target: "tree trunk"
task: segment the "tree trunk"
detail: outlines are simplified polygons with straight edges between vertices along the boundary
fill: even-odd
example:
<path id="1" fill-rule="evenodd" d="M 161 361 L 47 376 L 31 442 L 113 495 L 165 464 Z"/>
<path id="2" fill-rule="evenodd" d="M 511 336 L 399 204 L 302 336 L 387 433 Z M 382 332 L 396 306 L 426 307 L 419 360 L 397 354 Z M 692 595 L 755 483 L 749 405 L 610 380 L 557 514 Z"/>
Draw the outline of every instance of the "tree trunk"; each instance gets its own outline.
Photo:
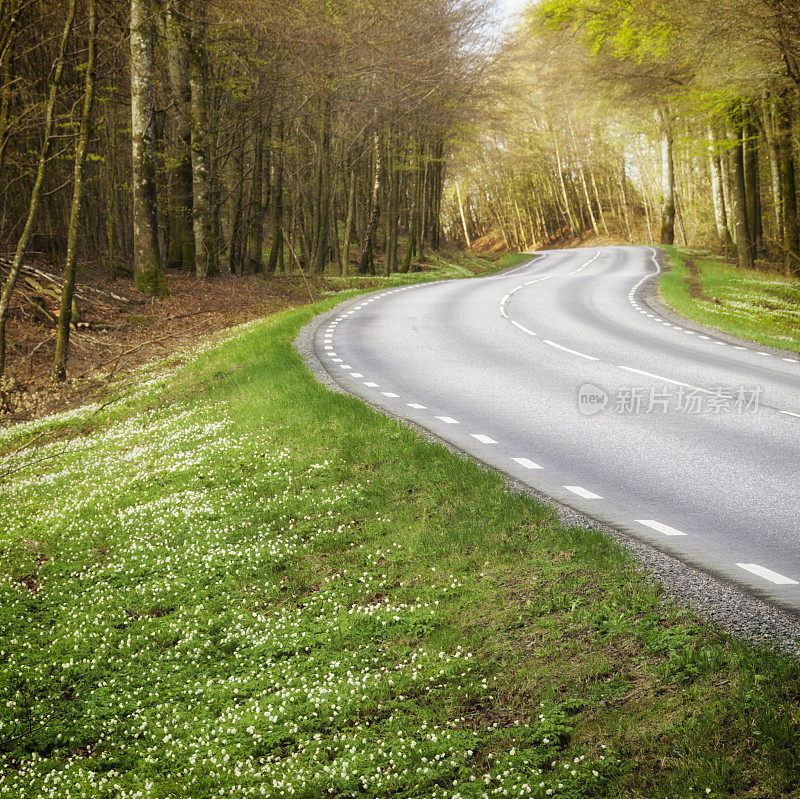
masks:
<path id="1" fill-rule="evenodd" d="M 272 239 L 266 271 L 271 274 L 277 272 L 279 263 L 282 267 L 283 229 L 283 192 L 284 170 L 284 145 L 283 124 L 280 123 L 278 130 L 279 151 L 274 155 L 275 182 L 272 191 Z"/>
<path id="2" fill-rule="evenodd" d="M 36 177 L 29 201 L 28 213 L 0 299 L 0 376 L 4 375 L 6 348 L 6 325 L 10 301 L 30 242 L 40 205 L 43 184 L 51 151 L 55 118 L 55 109 L 56 99 L 63 75 L 66 46 L 74 24 L 76 9 L 76 0 L 70 0 L 61 36 L 58 56 L 54 65 L 53 77 L 49 89 L 45 113 L 45 121 Z"/>
<path id="3" fill-rule="evenodd" d="M 752 107 L 747 108 L 747 121 L 743 129 L 743 152 L 748 222 L 753 262 L 764 251 L 760 193 L 760 187 L 758 157 L 758 131 L 752 123 Z"/>
<path id="4" fill-rule="evenodd" d="M 264 133 L 257 120 L 254 138 L 254 153 L 253 170 L 251 186 L 250 209 L 247 245 L 247 257 L 248 271 L 255 273 L 263 272 L 263 229 L 262 225 L 263 213 L 263 159 Z"/>
<path id="5" fill-rule="evenodd" d="M 781 191 L 783 202 L 783 210 L 784 234 L 783 245 L 785 249 L 785 266 L 788 273 L 796 275 L 800 274 L 800 262 L 796 256 L 800 255 L 800 245 L 798 229 L 798 215 L 795 161 L 791 131 L 791 123 L 784 99 L 781 100 L 777 114 L 777 136 L 780 150 L 781 172 Z"/>
<path id="6" fill-rule="evenodd" d="M 328 260 L 331 189 L 330 134 L 329 106 L 326 100 L 323 110 L 318 145 L 317 184 L 317 200 L 315 210 L 313 249 L 310 270 L 314 274 L 323 274 L 325 266 Z"/>
<path id="7" fill-rule="evenodd" d="M 382 166 L 381 165 L 381 153 L 379 137 L 376 131 L 373 135 L 373 179 L 371 201 L 371 211 L 369 221 L 366 229 L 359 269 L 359 274 L 367 274 L 372 256 L 373 241 L 380 213 L 380 204 L 379 199 L 380 195 Z"/>
<path id="8" fill-rule="evenodd" d="M 71 207 L 64 278 L 61 294 L 53 375 L 53 380 L 62 382 L 66 380 L 66 369 L 69 347 L 70 325 L 73 309 L 74 291 L 77 267 L 77 250 L 83 192 L 83 182 L 89 142 L 91 135 L 95 88 L 97 25 L 96 0 L 88 0 L 88 51 L 85 72 L 85 82 L 84 97 L 78 140 L 75 153 L 73 194 Z"/>
<path id="9" fill-rule="evenodd" d="M 661 233 L 661 244 L 670 245 L 674 244 L 675 232 L 675 186 L 673 140 L 672 124 L 667 112 L 663 109 L 659 109 L 658 113 L 661 141 L 662 212 Z"/>
<path id="10" fill-rule="evenodd" d="M 15 47 L 20 6 L 20 0 L 11 0 L 8 4 L 4 3 L 0 4 L 1 16 L 3 22 L 0 52 L 0 175 L 2 173 L 7 145 L 11 134 L 10 125 L 13 91 Z"/>
<path id="11" fill-rule="evenodd" d="M 728 226 L 723 191 L 723 179 L 721 161 L 715 133 L 710 123 L 707 127 L 709 166 L 711 175 L 712 193 L 717 233 L 720 245 L 724 254 L 729 257 L 733 252 L 734 248 Z"/>
<path id="12" fill-rule="evenodd" d="M 471 250 L 471 242 L 463 205 L 459 182 L 456 182 L 456 193 L 460 217 L 462 224 L 467 250 Z"/>
<path id="13" fill-rule="evenodd" d="M 134 248 L 134 278 L 136 288 L 145 293 L 163 297 L 169 294 L 163 271 L 158 239 L 158 232 L 153 90 L 154 67 L 153 60 L 152 9 L 150 0 L 131 0 L 130 46 L 131 52 L 131 78 L 133 218 Z"/>
<path id="14" fill-rule="evenodd" d="M 355 170 L 351 170 L 348 189 L 348 197 L 347 216 L 345 224 L 342 261 L 342 276 L 348 276 L 350 265 L 350 255 L 352 231 L 354 223 L 356 192 L 356 185 L 357 179 Z"/>
<path id="15" fill-rule="evenodd" d="M 167 60 L 171 99 L 173 124 L 179 150 L 177 161 L 171 171 L 170 180 L 172 199 L 172 227 L 166 264 L 171 268 L 193 269 L 195 264 L 192 216 L 193 200 L 193 172 L 192 167 L 190 110 L 192 99 L 190 78 L 189 51 L 190 32 L 185 5 L 186 0 L 168 0 L 166 7 Z"/>
<path id="16" fill-rule="evenodd" d="M 205 0 L 195 0 L 192 10 L 190 46 L 191 128 L 192 182 L 193 195 L 192 211 L 195 249 L 195 274 L 199 280 L 218 273 L 214 224 L 211 205 L 211 172 L 209 158 L 209 133 L 206 102 L 206 85 L 207 81 Z"/>
<path id="17" fill-rule="evenodd" d="M 733 116 L 726 131 L 730 146 L 729 156 L 731 175 L 731 201 L 736 235 L 737 255 L 738 263 L 741 268 L 753 268 L 752 246 L 747 215 L 747 205 L 744 170 L 741 114 L 738 110 Z"/>

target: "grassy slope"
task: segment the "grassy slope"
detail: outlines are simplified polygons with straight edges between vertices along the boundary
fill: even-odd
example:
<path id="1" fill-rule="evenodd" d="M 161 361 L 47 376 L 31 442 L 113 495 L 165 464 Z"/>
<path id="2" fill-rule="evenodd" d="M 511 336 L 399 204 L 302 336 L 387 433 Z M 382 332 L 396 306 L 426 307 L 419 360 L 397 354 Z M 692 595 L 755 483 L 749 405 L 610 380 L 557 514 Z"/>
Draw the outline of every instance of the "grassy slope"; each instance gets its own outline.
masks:
<path id="1" fill-rule="evenodd" d="M 135 381 L 136 391 L 82 423 L 78 415 L 4 434 L 6 451 L 42 433 L 35 446 L 1 460 L 0 544 L 3 548 L 0 614 L 0 740 L 5 741 L 0 795 L 76 797 L 194 796 L 547 796 L 582 797 L 789 796 L 798 791 L 800 666 L 707 630 L 645 585 L 619 549 L 595 532 L 560 527 L 551 508 L 509 492 L 502 480 L 343 395 L 331 394 L 316 383 L 289 344 L 299 327 L 333 300 L 246 326 L 228 342 Z"/>
<path id="2" fill-rule="evenodd" d="M 752 340 L 766 345 L 800 352 L 800 280 L 786 277 L 775 273 L 756 270 L 745 272 L 711 255 L 673 247 L 662 247 L 668 254 L 673 268 L 663 274 L 660 283 L 661 298 L 680 314 L 708 326 L 715 327 L 733 335 Z M 689 263 L 694 263 L 699 270 L 698 278 L 702 296 L 692 296 L 690 289 L 690 274 Z"/>

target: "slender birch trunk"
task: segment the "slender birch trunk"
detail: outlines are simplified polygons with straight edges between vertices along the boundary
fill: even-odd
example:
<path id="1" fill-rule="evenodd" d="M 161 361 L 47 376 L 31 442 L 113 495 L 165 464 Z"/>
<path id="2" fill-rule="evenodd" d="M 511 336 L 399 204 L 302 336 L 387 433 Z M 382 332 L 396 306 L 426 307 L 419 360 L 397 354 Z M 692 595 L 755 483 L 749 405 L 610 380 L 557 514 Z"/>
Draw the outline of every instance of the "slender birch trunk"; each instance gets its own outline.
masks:
<path id="1" fill-rule="evenodd" d="M 661 142 L 662 212 L 661 233 L 660 243 L 667 245 L 674 245 L 675 233 L 675 187 L 673 130 L 667 111 L 659 109 L 657 114 L 659 122 Z"/>
<path id="2" fill-rule="evenodd" d="M 735 118 L 731 119 L 726 130 L 727 135 L 730 145 L 729 157 L 731 172 L 731 199 L 736 235 L 737 255 L 738 263 L 741 268 L 753 268 L 752 246 L 747 211 L 743 153 L 743 133 L 740 113 L 736 112 Z"/>
<path id="3" fill-rule="evenodd" d="M 171 98 L 173 124 L 179 150 L 177 162 L 171 171 L 170 180 L 174 206 L 172 210 L 173 228 L 168 250 L 167 263 L 170 267 L 193 269 L 195 264 L 192 218 L 193 180 L 192 171 L 190 108 L 192 99 L 191 92 L 189 56 L 190 30 L 185 6 L 186 0 L 168 0 L 166 8 L 167 63 Z"/>
<path id="4" fill-rule="evenodd" d="M 354 170 L 350 170 L 350 175 L 348 189 L 348 198 L 347 215 L 345 224 L 343 248 L 342 263 L 342 276 L 348 276 L 350 265 L 350 255 L 352 231 L 354 223 L 354 219 L 356 202 L 356 186 L 357 178 Z"/>
<path id="5" fill-rule="evenodd" d="M 270 275 L 278 270 L 279 261 L 283 246 L 283 210 L 284 154 L 284 142 L 283 125 L 281 121 L 278 128 L 278 140 L 279 148 L 274 157 L 275 179 L 273 190 L 272 207 L 272 240 L 266 270 Z"/>
<path id="6" fill-rule="evenodd" d="M 734 247 L 729 230 L 723 192 L 723 178 L 721 161 L 715 133 L 713 127 L 709 124 L 707 128 L 709 166 L 711 177 L 713 205 L 718 239 L 723 252 L 726 256 L 733 253 Z"/>
<path id="7" fill-rule="evenodd" d="M 136 288 L 145 293 L 163 297 L 169 294 L 163 271 L 158 239 L 154 109 L 153 104 L 153 10 L 150 0 L 131 0 L 130 40 L 131 60 L 131 81 L 133 217 L 134 251 L 134 280 Z"/>
<path id="8" fill-rule="evenodd" d="M 195 274 L 199 280 L 218 273 L 216 253 L 214 221 L 212 216 L 211 173 L 209 158 L 210 135 L 208 125 L 206 100 L 207 80 L 205 0 L 194 0 L 192 12 L 190 45 L 191 131 L 192 186 L 193 191 L 192 212 L 195 249 Z"/>
<path id="9" fill-rule="evenodd" d="M 371 212 L 365 235 L 359 269 L 359 274 L 367 274 L 369 267 L 372 256 L 373 241 L 380 214 L 380 204 L 381 174 L 382 170 L 380 141 L 377 131 L 373 135 L 373 178 L 371 200 Z"/>
<path id="10" fill-rule="evenodd" d="M 96 0 L 88 0 L 88 51 L 85 72 L 84 100 L 81 116 L 79 135 L 75 155 L 73 192 L 69 225 L 64 280 L 61 295 L 57 331 L 56 346 L 52 379 L 59 382 L 66 381 L 66 369 L 69 351 L 70 325 L 73 315 L 74 291 L 77 267 L 77 250 L 83 194 L 84 174 L 91 133 L 95 91 L 97 29 L 97 19 Z"/>

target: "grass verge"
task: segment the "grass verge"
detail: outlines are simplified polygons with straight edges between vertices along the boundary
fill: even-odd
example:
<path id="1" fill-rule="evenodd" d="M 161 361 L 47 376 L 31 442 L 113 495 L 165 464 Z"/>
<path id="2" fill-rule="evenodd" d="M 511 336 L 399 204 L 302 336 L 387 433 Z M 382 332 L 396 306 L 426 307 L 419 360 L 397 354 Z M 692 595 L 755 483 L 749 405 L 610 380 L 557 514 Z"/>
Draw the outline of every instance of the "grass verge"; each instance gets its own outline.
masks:
<path id="1" fill-rule="evenodd" d="M 680 314 L 688 318 L 733 335 L 770 346 L 800 352 L 800 280 L 784 276 L 772 271 L 744 271 L 710 254 L 669 246 L 662 246 L 673 266 L 660 278 L 660 293 L 663 300 Z"/>
<path id="2" fill-rule="evenodd" d="M 597 532 L 560 527 L 551 507 L 509 492 L 503 480 L 346 396 L 330 393 L 315 382 L 290 344 L 300 326 L 336 299 L 244 326 L 223 343 L 138 377 L 136 389 L 116 404 L 51 425 L 7 435 L 1 463 L 0 737 L 3 751 L 0 797 L 131 797 L 288 796 L 450 797 L 527 796 L 589 797 L 792 796 L 800 790 L 800 665 L 707 629 L 645 584 L 621 550 Z"/>

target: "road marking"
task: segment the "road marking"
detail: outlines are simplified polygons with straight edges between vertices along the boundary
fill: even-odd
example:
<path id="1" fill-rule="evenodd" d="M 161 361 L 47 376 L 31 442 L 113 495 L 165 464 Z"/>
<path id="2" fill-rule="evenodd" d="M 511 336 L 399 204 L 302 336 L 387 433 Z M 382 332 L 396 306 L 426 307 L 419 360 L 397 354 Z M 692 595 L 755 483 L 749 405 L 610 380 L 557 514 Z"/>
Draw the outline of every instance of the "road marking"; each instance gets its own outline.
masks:
<path id="1" fill-rule="evenodd" d="M 672 527 L 654 520 L 638 519 L 640 520 L 634 520 L 639 524 L 649 527 L 668 536 L 686 536 L 687 534 Z"/>
<path id="2" fill-rule="evenodd" d="M 383 396 L 391 398 L 395 398 L 399 397 L 399 395 L 395 393 L 391 392 L 380 392 Z"/>
<path id="3" fill-rule="evenodd" d="M 594 361 L 598 361 L 599 359 L 595 357 L 570 349 L 550 340 L 544 339 L 543 338 L 543 342 L 553 347 L 558 349 L 583 358 L 589 360 Z"/>
<path id="4" fill-rule="evenodd" d="M 371 388 L 378 388 L 379 386 L 380 385 L 374 382 L 364 382 L 364 385 Z"/>
<path id="5" fill-rule="evenodd" d="M 797 585 L 798 581 L 792 579 L 757 564 L 751 563 L 735 563 L 738 567 L 763 578 L 775 584 L 782 585 Z"/>
<path id="6" fill-rule="evenodd" d="M 562 487 L 573 493 L 584 498 L 589 499 L 601 499 L 602 497 L 580 486 L 572 486 L 566 485 Z"/>
<path id="7" fill-rule="evenodd" d="M 350 375 L 352 377 L 356 378 L 360 378 L 364 376 L 362 373 L 355 372 L 351 372 Z"/>
<path id="8" fill-rule="evenodd" d="M 755 351 L 757 355 L 758 355 L 766 357 L 771 357 L 771 354 L 769 353 L 764 352 L 760 351 Z"/>
<path id="9" fill-rule="evenodd" d="M 480 442 L 486 444 L 495 444 L 498 442 L 490 437 L 483 434 L 470 434 L 470 436 L 474 438 Z"/>
<path id="10" fill-rule="evenodd" d="M 542 469 L 543 467 L 530 460 L 526 458 L 511 458 L 511 460 L 523 467 L 527 469 Z"/>
<path id="11" fill-rule="evenodd" d="M 733 348 L 739 350 L 743 350 L 747 349 L 746 347 L 738 345 L 733 345 Z"/>
<path id="12" fill-rule="evenodd" d="M 800 418 L 800 414 L 787 411 L 783 410 L 778 410 L 779 413 L 793 417 Z"/>
<path id="13" fill-rule="evenodd" d="M 510 320 L 513 325 L 523 332 L 529 335 L 534 336 L 538 336 L 538 334 L 530 330 L 514 320 Z"/>
<path id="14" fill-rule="evenodd" d="M 700 335 L 699 338 L 705 340 L 710 340 L 710 338 L 709 337 L 704 335 Z"/>
<path id="15" fill-rule="evenodd" d="M 343 359 L 336 357 L 335 358 L 331 358 L 331 361 L 335 363 L 341 363 Z M 335 355 L 335 353 L 330 353 L 331 355 Z"/>
<path id="16" fill-rule="evenodd" d="M 505 305 L 510 299 L 510 294 L 507 293 L 502 299 L 501 302 L 502 305 Z"/>
<path id="17" fill-rule="evenodd" d="M 799 362 L 795 359 L 789 358 L 782 358 L 783 361 L 792 363 L 796 363 Z"/>
<path id="18" fill-rule="evenodd" d="M 436 416 L 436 418 L 447 424 L 460 424 L 459 421 L 447 416 Z"/>
<path id="19" fill-rule="evenodd" d="M 714 394 L 711 391 L 686 383 L 661 376 L 631 367 L 621 365 L 617 365 L 617 367 L 623 370 L 639 374 L 645 376 L 677 385 L 689 388 L 708 394 Z"/>
<path id="20" fill-rule="evenodd" d="M 345 364 L 341 364 L 340 367 L 341 369 L 349 371 L 354 368 L 350 365 Z"/>
<path id="21" fill-rule="evenodd" d="M 408 407 L 419 410 L 426 409 L 428 407 L 417 403 L 406 403 Z"/>

